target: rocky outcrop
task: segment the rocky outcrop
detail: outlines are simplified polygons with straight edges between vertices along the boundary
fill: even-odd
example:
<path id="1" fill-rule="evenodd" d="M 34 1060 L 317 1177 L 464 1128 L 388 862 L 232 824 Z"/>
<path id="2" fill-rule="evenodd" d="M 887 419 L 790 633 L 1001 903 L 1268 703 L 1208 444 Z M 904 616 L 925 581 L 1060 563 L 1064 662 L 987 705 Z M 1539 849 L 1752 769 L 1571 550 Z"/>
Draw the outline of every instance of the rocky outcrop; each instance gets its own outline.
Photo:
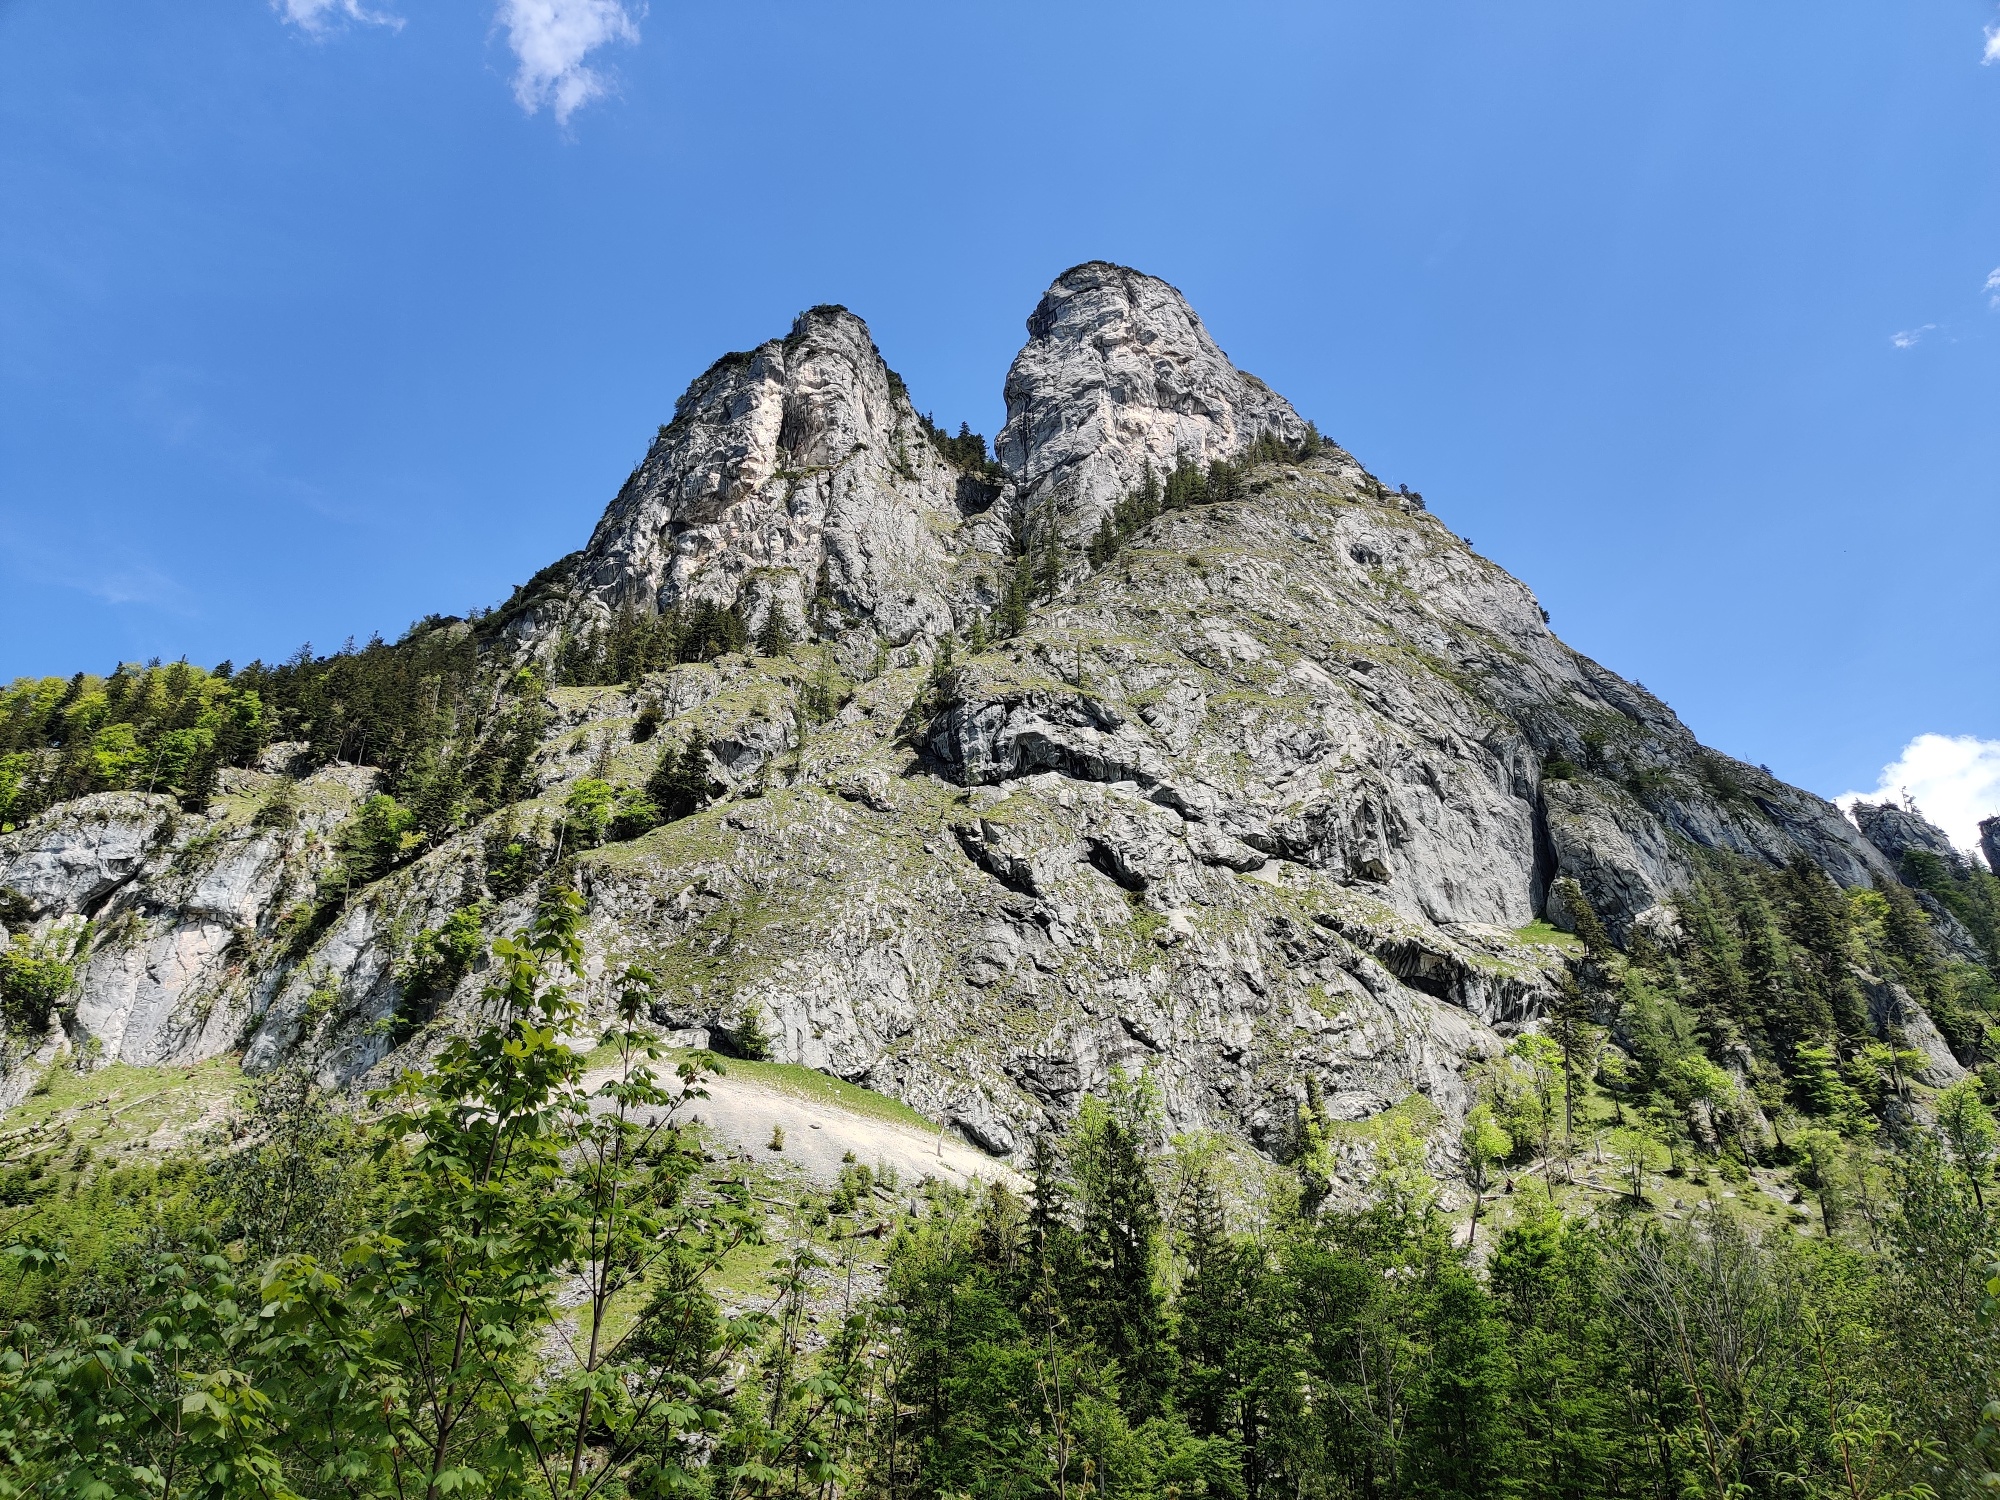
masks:
<path id="1" fill-rule="evenodd" d="M 1932 1019 L 1902 985 L 1864 970 L 1854 969 L 1854 975 L 1866 998 L 1870 1019 L 1879 1037 L 1897 1047 L 1915 1053 L 1920 1060 L 1915 1073 L 1917 1081 L 1931 1087 L 1944 1088 L 1967 1075 Z"/>
<path id="2" fill-rule="evenodd" d="M 1851 814 L 1867 840 L 1882 854 L 1892 867 L 1899 868 L 1905 852 L 1914 850 L 1935 855 L 1953 875 L 1963 878 L 1972 871 L 1971 861 L 1953 845 L 1948 835 L 1913 809 L 1886 802 L 1878 804 L 1858 800 L 1852 804 Z"/>
<path id="3" fill-rule="evenodd" d="M 1068 530 L 1086 535 L 1113 501 L 1138 485 L 1145 464 L 1163 478 L 1181 459 L 1202 464 L 1233 457 L 1264 432 L 1294 444 L 1305 438 L 1306 425 L 1281 396 L 1232 365 L 1180 293 L 1164 281 L 1103 261 L 1073 267 L 1056 280 L 1028 320 L 1029 342 L 1016 358 L 1005 382 L 1007 421 L 996 443 L 997 453 L 1030 505 L 1060 505 Z"/>
<path id="4" fill-rule="evenodd" d="M 330 836 L 375 781 L 374 772 L 334 766 L 294 786 L 270 775 L 232 771 L 224 795 L 204 814 L 181 814 L 169 798 L 126 793 L 95 794 L 58 807 L 22 831 L 0 838 L 0 885 L 32 919 L 26 935 L 80 942 L 74 989 L 63 1001 L 57 1023 L 72 1045 L 104 1060 L 140 1064 L 197 1060 L 236 1048 L 289 966 L 283 958 L 292 936 L 284 925 L 331 859 Z M 19 1077 L 11 1068 L 0 1093 Z M 44 1042 L 25 1038 L 31 1052 Z"/>
<path id="5" fill-rule="evenodd" d="M 1900 877 L 1906 875 L 1904 855 L 1913 850 L 1936 857 L 1951 876 L 1963 880 L 1975 870 L 1973 860 L 1951 843 L 1949 836 L 1913 807 L 1855 801 L 1848 811 L 1871 845 L 1881 853 L 1890 870 Z M 1930 891 L 1916 887 L 1911 893 L 1931 921 L 1933 933 L 1946 953 L 1955 960 L 1983 963 L 1988 955 L 1963 922 Z"/>
<path id="6" fill-rule="evenodd" d="M 738 606 L 754 631 L 774 607 L 796 636 L 816 610 L 829 612 L 831 628 L 864 621 L 892 644 L 941 635 L 955 626 L 948 590 L 960 526 L 991 508 L 999 488 L 946 464 L 922 430 L 903 384 L 885 364 L 862 321 L 841 307 L 818 307 L 800 315 L 788 336 L 721 359 L 693 384 L 600 521 L 586 549 L 559 567 L 523 627 L 584 623 L 627 607 L 649 614 L 686 601 Z"/>
<path id="7" fill-rule="evenodd" d="M 176 808 L 171 798 L 134 793 L 98 793 L 64 804 L 14 839 L 0 871 L 0 884 L 24 902 L 31 917 L 93 916 L 116 891 L 130 883 L 175 824 Z"/>

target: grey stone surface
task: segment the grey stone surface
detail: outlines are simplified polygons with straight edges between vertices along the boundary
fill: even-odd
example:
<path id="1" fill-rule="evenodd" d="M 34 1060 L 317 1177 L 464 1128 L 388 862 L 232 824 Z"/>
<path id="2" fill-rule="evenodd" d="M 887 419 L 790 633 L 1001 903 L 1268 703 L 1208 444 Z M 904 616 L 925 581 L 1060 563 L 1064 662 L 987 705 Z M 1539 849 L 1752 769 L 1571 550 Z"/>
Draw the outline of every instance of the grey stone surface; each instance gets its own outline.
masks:
<path id="1" fill-rule="evenodd" d="M 802 313 L 788 336 L 721 359 L 692 385 L 579 554 L 558 568 L 550 598 L 529 622 L 590 620 L 628 606 L 648 613 L 689 600 L 738 605 L 754 631 L 776 607 L 794 636 L 804 631 L 812 600 L 822 592 L 839 618 L 866 619 L 890 643 L 932 638 L 954 628 L 950 563 L 963 522 L 990 509 L 1000 490 L 953 470 L 923 435 L 907 393 L 885 364 L 860 318 L 831 306 Z"/>
<path id="2" fill-rule="evenodd" d="M 484 841 L 501 827 L 552 829 L 570 783 L 597 770 L 632 786 L 697 723 L 709 739 L 719 805 L 630 842 L 581 853 L 592 1003 L 608 1001 L 624 965 L 643 960 L 667 982 L 655 1021 L 673 1033 L 728 1031 L 758 1012 L 779 1057 L 893 1093 L 991 1152 L 1011 1152 L 1120 1069 L 1152 1071 L 1174 1128 L 1218 1128 L 1277 1151 L 1312 1086 L 1344 1120 L 1420 1099 L 1447 1125 L 1467 1104 L 1466 1069 L 1542 1013 L 1568 956 L 1521 930 L 1538 917 L 1572 923 L 1551 890 L 1572 875 L 1614 934 L 1673 932 L 1665 898 L 1691 880 L 1705 847 L 1777 864 L 1802 854 L 1847 886 L 1891 875 L 1891 861 L 1830 803 L 1701 746 L 1664 703 L 1561 643 L 1528 589 L 1335 446 L 1253 470 L 1240 500 L 1163 515 L 1094 573 L 1073 556 L 1021 635 L 970 654 L 963 633 L 1000 598 L 1016 516 L 1058 497 L 1078 530 L 1149 463 L 1236 454 L 1262 430 L 1302 443 L 1307 431 L 1289 405 L 1231 366 L 1172 287 L 1096 263 L 1065 274 L 1042 302 L 1009 380 L 1004 485 L 957 473 L 937 455 L 858 318 L 815 308 L 784 338 L 722 361 L 696 381 L 589 541 L 503 611 L 491 650 L 547 654 L 564 630 L 692 600 L 737 604 L 754 626 L 775 606 L 798 628 L 815 594 L 830 602 L 822 629 L 855 693 L 829 724 L 802 713 L 800 664 L 731 656 L 616 687 L 551 689 L 531 797 L 299 924 L 316 883 L 334 879 L 338 826 L 376 785 L 373 772 L 332 766 L 307 779 L 283 814 L 275 775 L 240 771 L 205 815 L 129 793 L 81 799 L 0 840 L 0 882 L 25 900 L 37 931 L 92 917 L 97 934 L 65 1021 L 73 1041 L 131 1061 L 186 1060 L 240 1047 L 253 1071 L 301 1056 L 328 1078 L 363 1079 L 421 1056 L 431 1031 L 398 1050 L 401 966 L 416 935 L 484 886 Z M 475 971 L 441 1002 L 441 1026 L 467 1014 L 483 980 Z M 517 930 L 532 898 L 489 903 L 489 932 Z M 1911 1000 L 1889 997 L 1906 1035 L 1935 1035 Z M 653 742 L 630 742 L 642 701 L 666 716 Z M 954 671 L 933 672 L 950 630 L 961 631 Z"/>
<path id="3" fill-rule="evenodd" d="M 1025 498 L 1036 504 L 1061 501 L 1068 529 L 1086 535 L 1113 501 L 1136 486 L 1147 463 L 1161 479 L 1183 459 L 1201 464 L 1234 457 L 1263 431 L 1293 443 L 1305 436 L 1305 424 L 1282 397 L 1232 365 L 1180 293 L 1165 282 L 1121 266 L 1090 261 L 1059 276 L 1028 320 L 1029 339 L 1005 379 L 1007 421 L 996 443 L 998 456 L 1015 476 Z"/>
<path id="4" fill-rule="evenodd" d="M 1853 971 L 1866 997 L 1870 1018 L 1880 1036 L 1918 1054 L 1922 1061 L 1916 1073 L 1917 1081 L 1934 1088 L 1943 1088 L 1967 1075 L 1927 1013 L 1902 985 L 1863 970 Z"/>
<path id="5" fill-rule="evenodd" d="M 1893 867 L 1899 866 L 1905 851 L 1918 850 L 1937 856 L 1952 873 L 1962 876 L 1969 873 L 1972 867 L 1969 858 L 1954 846 L 1944 831 L 1928 821 L 1920 811 L 1887 802 L 1875 804 L 1857 800 L 1850 811 L 1863 834 Z"/>

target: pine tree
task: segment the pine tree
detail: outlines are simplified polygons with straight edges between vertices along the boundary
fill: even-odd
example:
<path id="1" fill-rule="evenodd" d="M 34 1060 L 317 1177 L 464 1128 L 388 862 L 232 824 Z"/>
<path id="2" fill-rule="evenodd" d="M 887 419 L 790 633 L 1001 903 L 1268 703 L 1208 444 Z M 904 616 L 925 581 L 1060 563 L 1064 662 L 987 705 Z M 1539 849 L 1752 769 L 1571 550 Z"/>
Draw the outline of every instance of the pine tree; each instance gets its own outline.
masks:
<path id="1" fill-rule="evenodd" d="M 1179 1404 L 1197 1435 L 1212 1436 L 1228 1430 L 1232 1406 L 1240 1399 L 1235 1368 L 1247 1267 L 1234 1252 L 1226 1233 L 1220 1197 L 1210 1172 L 1204 1169 L 1196 1180 L 1187 1233 L 1187 1271 L 1176 1306 L 1179 1361 Z"/>
<path id="2" fill-rule="evenodd" d="M 1085 1271 L 1072 1303 L 1073 1316 L 1119 1364 L 1121 1373 L 1121 1405 L 1135 1423 L 1155 1414 L 1171 1388 L 1175 1360 L 1163 1298 L 1154 1276 L 1162 1225 L 1146 1142 L 1153 1106 L 1150 1082 L 1113 1077 L 1111 1103 L 1086 1098 L 1068 1149 L 1079 1210 L 1079 1236 Z"/>
<path id="3" fill-rule="evenodd" d="M 1038 1247 L 1045 1246 L 1057 1227 L 1066 1224 L 1068 1207 L 1061 1157 L 1056 1141 L 1047 1131 L 1037 1133 L 1031 1144 L 1029 1165 L 1030 1195 L 1029 1227 L 1032 1243 Z"/>
<path id="4" fill-rule="evenodd" d="M 757 648 L 760 655 L 774 659 L 784 655 L 792 639 L 792 634 L 784 619 L 782 608 L 774 599 L 769 605 L 758 637 Z"/>
<path id="5" fill-rule="evenodd" d="M 933 708 L 942 709 L 949 707 L 955 700 L 957 690 L 956 671 L 956 638 L 948 634 L 941 641 L 932 665 L 928 681 L 928 689 Z"/>
<path id="6" fill-rule="evenodd" d="M 1053 601 L 1060 586 L 1062 569 L 1060 526 L 1056 513 L 1051 508 L 1043 524 L 1040 553 L 1036 580 L 1039 590 L 1047 600 Z"/>
<path id="7" fill-rule="evenodd" d="M 663 750 L 654 772 L 647 782 L 646 793 L 664 820 L 671 821 L 700 810 L 707 802 L 709 749 L 705 734 L 698 724 L 691 728 L 684 743 L 677 747 L 669 743 Z"/>
<path id="8" fill-rule="evenodd" d="M 1592 999 L 1573 975 L 1563 972 L 1558 975 L 1559 997 L 1549 1017 L 1549 1035 L 1560 1051 L 1564 1076 L 1563 1101 L 1566 1150 L 1573 1145 L 1577 1099 L 1588 1097 L 1591 1077 L 1595 1067 L 1599 1036 L 1591 1024 L 1594 1007 Z"/>
<path id="9" fill-rule="evenodd" d="M 1161 495 L 1159 482 L 1149 458 L 1143 463 L 1141 480 L 1137 495 L 1140 524 L 1144 524 L 1157 518 L 1161 510 Z"/>
<path id="10" fill-rule="evenodd" d="M 1008 581 L 1007 590 L 999 610 L 997 622 L 1005 636 L 1017 636 L 1026 629 L 1029 617 L 1032 586 L 1032 560 L 1025 550 L 1017 559 Z"/>
<path id="11" fill-rule="evenodd" d="M 1610 937 L 1578 881 L 1571 877 L 1564 877 L 1557 883 L 1565 904 L 1571 912 L 1576 935 L 1583 943 L 1589 957 L 1602 963 L 1616 952 Z"/>
<path id="12" fill-rule="evenodd" d="M 832 618 L 834 605 L 832 595 L 828 561 L 823 558 L 816 576 L 814 592 L 809 608 L 808 619 L 808 630 L 814 635 L 825 633 Z"/>
<path id="13" fill-rule="evenodd" d="M 1208 495 L 1212 502 L 1221 503 L 1238 499 L 1241 495 L 1240 475 L 1235 466 L 1223 460 L 1218 460 L 1210 464 L 1208 475 Z"/>
<path id="14" fill-rule="evenodd" d="M 1100 525 L 1087 553 L 1090 564 L 1095 569 L 1104 567 L 1115 556 L 1119 546 L 1120 538 L 1114 526 L 1111 513 L 1107 513 L 1100 520 Z"/>

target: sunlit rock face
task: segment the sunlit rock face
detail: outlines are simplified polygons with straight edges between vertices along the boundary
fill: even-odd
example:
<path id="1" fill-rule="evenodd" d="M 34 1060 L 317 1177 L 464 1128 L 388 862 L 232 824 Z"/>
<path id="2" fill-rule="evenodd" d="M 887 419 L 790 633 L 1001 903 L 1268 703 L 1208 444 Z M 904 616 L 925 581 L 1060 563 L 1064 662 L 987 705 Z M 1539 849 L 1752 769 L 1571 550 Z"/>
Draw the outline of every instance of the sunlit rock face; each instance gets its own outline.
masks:
<path id="1" fill-rule="evenodd" d="M 571 588 L 603 609 L 636 608 L 651 612 L 693 599 L 740 606 L 753 630 L 775 606 L 797 632 L 816 590 L 836 609 L 895 643 L 947 632 L 954 621 L 945 593 L 964 520 L 991 507 L 997 487 L 969 481 L 945 462 L 923 434 L 902 382 L 887 368 L 864 323 L 845 309 L 827 306 L 801 314 L 788 336 L 721 359 L 691 386 L 569 570 Z"/>
<path id="2" fill-rule="evenodd" d="M 998 456 L 1030 501 L 1062 504 L 1070 528 L 1086 533 L 1115 499 L 1138 485 L 1145 465 L 1162 477 L 1183 460 L 1202 464 L 1236 456 L 1261 432 L 1295 443 L 1305 435 L 1305 424 L 1282 397 L 1232 365 L 1178 291 L 1164 281 L 1105 262 L 1090 262 L 1065 272 L 1046 293 L 1028 321 L 1029 341 L 1016 358 L 1004 384 L 1008 418 L 997 442 Z"/>
<path id="3" fill-rule="evenodd" d="M 8 1038 L 1 1097 L 64 1046 L 134 1062 L 183 1061 L 239 1048 L 253 1071 L 302 1060 L 330 1080 L 362 1080 L 421 1057 L 443 1027 L 472 1013 L 486 976 L 476 967 L 413 1018 L 404 988 L 415 937 L 476 898 L 490 936 L 518 931 L 538 894 L 500 881 L 491 851 L 525 837 L 588 896 L 589 999 L 608 1004 L 625 964 L 644 962 L 664 979 L 653 1021 L 680 1037 L 726 1036 L 757 1014 L 777 1055 L 891 1092 L 994 1152 L 1012 1152 L 1121 1069 L 1151 1071 L 1170 1121 L 1282 1153 L 1309 1090 L 1342 1120 L 1421 1098 L 1448 1125 L 1467 1106 L 1467 1068 L 1542 1014 L 1569 959 L 1535 920 L 1570 926 L 1569 876 L 1615 935 L 1673 936 L 1665 901 L 1715 848 L 1777 866 L 1802 855 L 1846 886 L 1896 878 L 1890 858 L 1925 829 L 1882 816 L 1864 834 L 1823 800 L 1701 746 L 1662 701 L 1562 644 L 1529 590 L 1232 366 L 1173 287 L 1099 262 L 1064 273 L 1038 305 L 1008 379 L 1000 474 L 933 445 L 860 319 L 837 307 L 808 311 L 784 337 L 721 360 L 693 383 L 588 540 L 477 630 L 497 673 L 592 625 L 698 602 L 734 606 L 755 635 L 774 609 L 802 642 L 780 658 L 739 651 L 610 686 L 548 688 L 522 802 L 432 841 L 379 881 L 347 888 L 338 845 L 377 773 L 332 765 L 301 781 L 240 770 L 201 814 L 138 793 L 79 798 L 0 840 L 0 918 L 36 942 L 90 926 L 74 992 L 47 1036 Z M 586 776 L 633 789 L 698 726 L 708 742 L 714 806 L 635 838 L 579 850 L 563 831 L 568 793 Z M 1093 567 L 1076 543 L 1145 471 L 1249 455 L 1233 499 L 1160 514 Z M 1017 634 L 994 631 L 1024 525 L 1055 510 L 1069 537 Z M 1910 996 L 1870 976 L 1872 1012 L 1923 1042 L 1933 1075 L 1954 1065 Z"/>

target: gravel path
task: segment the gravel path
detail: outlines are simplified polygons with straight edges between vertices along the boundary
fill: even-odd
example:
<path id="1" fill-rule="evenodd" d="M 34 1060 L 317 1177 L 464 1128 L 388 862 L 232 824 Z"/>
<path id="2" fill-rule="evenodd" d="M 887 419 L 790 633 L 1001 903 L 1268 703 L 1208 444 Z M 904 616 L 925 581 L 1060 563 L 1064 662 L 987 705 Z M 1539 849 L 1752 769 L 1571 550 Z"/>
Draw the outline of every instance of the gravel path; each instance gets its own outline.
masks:
<path id="1" fill-rule="evenodd" d="M 707 1097 L 692 1101 L 681 1110 L 684 1118 L 703 1124 L 744 1156 L 772 1169 L 789 1167 L 817 1186 L 837 1183 L 846 1156 L 872 1168 L 892 1168 L 906 1185 L 931 1177 L 961 1185 L 974 1178 L 1022 1185 L 1014 1169 L 972 1147 L 951 1131 L 923 1130 L 732 1073 L 706 1080 Z M 586 1083 L 593 1088 L 612 1075 L 609 1069 L 589 1075 Z M 782 1129 L 783 1150 L 773 1150 L 774 1131 Z"/>

